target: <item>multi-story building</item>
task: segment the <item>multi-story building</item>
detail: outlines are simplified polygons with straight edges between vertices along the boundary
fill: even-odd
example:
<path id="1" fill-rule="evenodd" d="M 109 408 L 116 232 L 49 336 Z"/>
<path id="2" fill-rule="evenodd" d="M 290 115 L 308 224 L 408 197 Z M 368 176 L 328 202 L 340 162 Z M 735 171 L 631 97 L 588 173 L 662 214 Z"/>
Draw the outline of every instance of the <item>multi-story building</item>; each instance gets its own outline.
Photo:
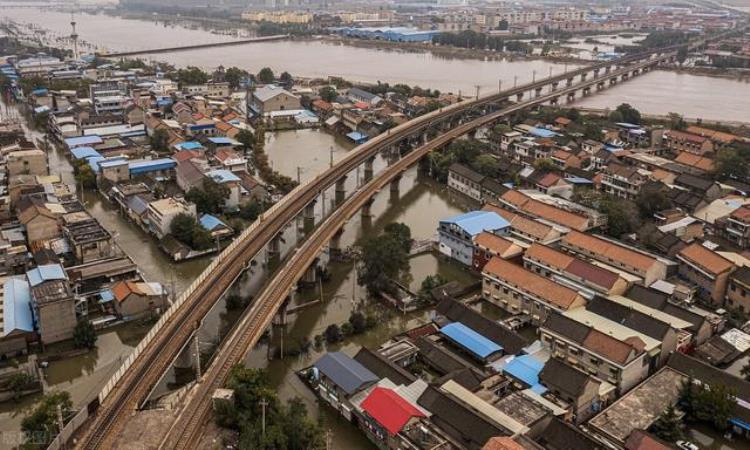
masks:
<path id="1" fill-rule="evenodd" d="M 293 110 L 297 110 L 301 109 L 300 98 L 280 87 L 275 85 L 266 85 L 266 86 L 256 89 L 248 97 L 249 102 L 248 105 L 249 109 L 259 116 L 266 116 L 275 111 Z"/>
<path id="2" fill-rule="evenodd" d="M 685 151 L 691 153 L 699 155 L 703 155 L 714 151 L 714 146 L 711 140 L 707 137 L 676 130 L 669 130 L 664 133 L 662 142 L 665 147 L 675 152 Z"/>
<path id="3" fill-rule="evenodd" d="M 601 172 L 602 176 L 601 182 L 602 186 L 602 190 L 611 195 L 621 198 L 632 200 L 638 196 L 643 185 L 649 181 L 649 171 L 630 166 L 611 163 Z"/>
<path id="4" fill-rule="evenodd" d="M 696 293 L 700 299 L 710 302 L 714 305 L 719 306 L 723 304 L 730 275 L 736 268 L 733 262 L 698 243 L 694 243 L 680 251 L 677 255 L 679 262 L 679 273 L 681 277 L 696 285 L 698 289 Z"/>
<path id="5" fill-rule="evenodd" d="M 90 216 L 87 212 L 80 211 L 66 214 L 62 216 L 63 228 L 63 234 L 67 239 L 72 249 L 78 264 L 82 264 L 97 260 L 111 257 L 115 255 L 115 247 L 112 242 L 111 234 L 105 229 L 101 225 L 97 220 Z"/>
<path id="6" fill-rule="evenodd" d="M 580 321 L 553 311 L 539 329 L 542 343 L 550 352 L 553 357 L 562 359 L 567 363 L 615 386 L 620 394 L 625 392 L 646 378 L 649 373 L 649 357 L 646 350 L 647 344 L 639 334 L 626 329 L 617 331 L 627 333 L 628 337 L 615 336 L 613 330 L 608 328 L 613 323 L 602 324 L 598 320 L 596 326 L 588 325 Z"/>
<path id="7" fill-rule="evenodd" d="M 750 207 L 745 206 L 736 209 L 727 216 L 717 219 L 714 225 L 715 231 L 721 236 L 741 248 L 746 249 L 750 246 Z"/>
<path id="8" fill-rule="evenodd" d="M 528 269 L 538 274 L 551 279 L 557 283 L 567 286 L 580 292 L 589 298 L 593 297 L 595 292 L 607 295 L 625 293 L 630 283 L 615 271 L 609 270 L 539 243 L 534 243 L 526 251 L 523 256 L 524 266 Z"/>
<path id="9" fill-rule="evenodd" d="M 449 168 L 447 184 L 450 188 L 467 196 L 477 201 L 482 201 L 482 183 L 485 178 L 485 176 L 476 172 L 470 168 L 460 163 L 454 163 Z"/>
<path id="10" fill-rule="evenodd" d="M 439 249 L 441 253 L 468 266 L 472 266 L 474 253 L 474 238 L 482 232 L 489 232 L 500 235 L 507 233 L 509 223 L 496 213 L 487 211 L 473 211 L 441 221 L 438 228 L 439 242 Z"/>
<path id="11" fill-rule="evenodd" d="M 522 213 L 535 218 L 541 219 L 549 223 L 553 223 L 572 230 L 584 231 L 593 226 L 589 217 L 566 210 L 538 200 L 522 192 L 515 190 L 508 190 L 499 200 L 500 205 L 511 211 Z"/>
<path id="12" fill-rule="evenodd" d="M 74 299 L 67 276 L 63 268 L 58 264 L 48 264 L 39 266 L 27 272 L 27 276 L 31 291 L 31 303 L 37 329 L 43 344 L 49 344 L 72 338 L 74 329 L 77 324 Z"/>
<path id="13" fill-rule="evenodd" d="M 150 202 L 146 214 L 146 220 L 149 225 L 149 230 L 153 233 L 160 239 L 170 233 L 172 220 L 177 216 L 181 214 L 185 214 L 193 217 L 197 217 L 196 205 L 177 198 L 170 197 Z"/>
<path id="14" fill-rule="evenodd" d="M 514 259 L 520 257 L 523 253 L 523 247 L 506 238 L 487 232 L 482 232 L 474 238 L 474 252 L 472 268 L 481 272 L 484 267 L 493 257 L 497 257 L 501 259 Z"/>
<path id="15" fill-rule="evenodd" d="M 8 176 L 12 177 L 23 174 L 32 175 L 48 175 L 47 155 L 44 151 L 37 149 L 28 149 L 26 150 L 19 150 L 8 153 L 5 157 Z"/>
<path id="16" fill-rule="evenodd" d="M 584 306 L 586 301 L 578 292 L 555 282 L 517 265 L 499 258 L 493 258 L 485 266 L 482 273 L 483 279 L 483 295 L 485 299 L 499 306 L 512 314 L 525 314 L 530 316 L 532 323 L 537 324 L 542 323 L 552 311 L 562 312 Z"/>
<path id="17" fill-rule="evenodd" d="M 731 274 L 729 278 L 729 282 L 726 294 L 726 306 L 734 310 L 738 310 L 743 313 L 750 314 L 750 268 L 743 266 Z"/>
<path id="18" fill-rule="evenodd" d="M 565 251 L 595 260 L 619 270 L 635 275 L 643 280 L 644 285 L 650 286 L 654 281 L 666 279 L 668 272 L 668 267 L 675 265 L 672 261 L 662 258 L 605 238 L 575 231 L 571 232 L 564 236 L 561 242 L 562 247 Z"/>

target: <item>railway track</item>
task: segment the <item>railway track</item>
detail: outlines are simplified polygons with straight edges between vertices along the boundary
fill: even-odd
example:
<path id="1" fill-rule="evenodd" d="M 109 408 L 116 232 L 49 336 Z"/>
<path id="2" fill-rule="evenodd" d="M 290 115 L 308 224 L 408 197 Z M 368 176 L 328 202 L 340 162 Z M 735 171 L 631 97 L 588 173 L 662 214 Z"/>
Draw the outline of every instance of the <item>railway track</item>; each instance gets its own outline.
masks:
<path id="1" fill-rule="evenodd" d="M 594 70 L 646 59 L 658 54 L 657 59 L 649 59 L 646 64 L 651 64 L 673 56 L 669 49 L 662 49 L 657 52 L 633 56 L 620 61 L 601 63 L 476 99 L 464 101 L 435 111 L 398 126 L 360 146 L 318 177 L 298 187 L 268 211 L 246 232 L 232 245 L 219 255 L 188 291 L 180 305 L 117 382 L 114 388 L 104 399 L 99 409 L 81 435 L 78 448 L 109 448 L 123 424 L 147 397 L 152 388 L 169 368 L 202 319 L 244 270 L 246 264 L 262 251 L 266 244 L 281 232 L 305 206 L 317 198 L 319 194 L 365 161 L 405 139 L 418 134 L 442 120 L 507 99 L 520 93 L 532 92 L 537 88 L 568 79 Z M 244 334 L 253 338 L 274 313 L 277 305 L 256 300 L 247 312 L 259 322 Z M 535 104 L 580 88 L 576 85 L 523 103 L 516 110 Z M 287 264 L 277 275 L 284 276 L 291 273 Z M 442 135 L 450 139 L 461 126 Z M 469 123 L 495 116 L 495 112 Z M 619 72 L 615 70 L 605 76 L 610 77 Z M 380 174 L 373 181 L 380 182 Z M 621 70 L 630 70 L 638 64 Z M 200 422 L 204 416 L 195 418 Z M 229 359 L 236 359 L 235 353 Z"/>
<path id="2" fill-rule="evenodd" d="M 223 387 L 233 366 L 241 361 L 271 323 L 279 304 L 287 297 L 306 270 L 342 225 L 368 202 L 375 195 L 389 183 L 430 152 L 469 132 L 514 112 L 547 102 L 553 98 L 582 88 L 578 85 L 503 108 L 498 111 L 463 124 L 415 149 L 380 173 L 378 177 L 367 183 L 339 206 L 310 236 L 289 259 L 284 267 L 270 280 L 252 305 L 233 329 L 201 381 L 194 389 L 187 404 L 161 444 L 159 448 L 172 449 L 194 448 L 199 442 L 204 424 L 209 418 L 211 411 L 211 397 L 216 388 Z M 607 78 L 620 75 L 634 69 L 628 68 L 621 71 L 608 74 Z M 596 83 L 598 79 L 592 79 L 590 83 Z"/>

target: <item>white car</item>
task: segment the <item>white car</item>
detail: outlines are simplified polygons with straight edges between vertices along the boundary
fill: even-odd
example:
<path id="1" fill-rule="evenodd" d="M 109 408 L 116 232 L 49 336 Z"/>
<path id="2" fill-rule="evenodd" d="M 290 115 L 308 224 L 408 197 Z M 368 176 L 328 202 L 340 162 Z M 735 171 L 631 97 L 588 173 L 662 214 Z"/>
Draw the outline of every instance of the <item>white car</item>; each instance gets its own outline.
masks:
<path id="1" fill-rule="evenodd" d="M 688 441 L 685 441 L 681 440 L 676 442 L 677 447 L 684 450 L 700 450 L 698 446 Z"/>

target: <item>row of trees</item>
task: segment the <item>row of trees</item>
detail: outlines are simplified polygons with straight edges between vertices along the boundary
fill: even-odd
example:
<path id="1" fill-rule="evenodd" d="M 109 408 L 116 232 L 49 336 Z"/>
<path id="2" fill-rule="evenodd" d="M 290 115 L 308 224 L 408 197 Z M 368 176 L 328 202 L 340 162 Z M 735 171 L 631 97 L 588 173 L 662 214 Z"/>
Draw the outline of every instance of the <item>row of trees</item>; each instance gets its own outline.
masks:
<path id="1" fill-rule="evenodd" d="M 377 325 L 377 318 L 372 315 L 366 315 L 358 311 L 353 311 L 350 315 L 347 321 L 340 325 L 336 324 L 329 325 L 322 334 L 316 335 L 314 339 L 316 347 L 321 347 L 324 340 L 328 344 L 334 344 L 342 341 L 347 337 L 361 334 Z"/>
<path id="2" fill-rule="evenodd" d="M 469 30 L 458 33 L 441 33 L 433 37 L 433 43 L 442 45 L 446 45 L 463 48 L 500 51 L 504 51 L 522 53 L 528 53 L 532 47 L 526 43 L 518 40 L 506 40 L 502 38 Z"/>
<path id="3" fill-rule="evenodd" d="M 228 82 L 233 89 L 237 89 L 243 80 L 248 79 L 252 81 L 267 84 L 276 82 L 277 78 L 272 69 L 268 67 L 262 68 L 257 75 L 251 74 L 246 70 L 233 66 L 224 70 L 222 76 L 225 81 Z M 213 78 L 209 73 L 196 66 L 187 66 L 189 67 L 179 69 L 171 75 L 173 79 L 177 80 L 181 85 L 198 85 L 206 83 Z M 291 74 L 285 71 L 278 78 L 279 83 L 288 87 L 293 84 L 293 78 Z"/>
<path id="4" fill-rule="evenodd" d="M 200 223 L 192 216 L 184 213 L 179 213 L 172 221 L 170 227 L 170 233 L 174 238 L 193 249 L 198 250 L 205 250 L 211 248 L 214 244 L 212 237 L 209 231 L 202 227 Z"/>
<path id="5" fill-rule="evenodd" d="M 311 420 L 308 416 L 306 407 L 302 400 L 296 397 L 284 403 L 279 399 L 275 389 L 271 384 L 269 376 L 264 370 L 235 366 L 232 370 L 226 387 L 235 391 L 232 403 L 221 403 L 217 404 L 216 419 L 217 425 L 237 431 L 239 435 L 239 448 L 261 450 L 298 450 L 302 449 L 319 450 L 326 448 L 324 430 L 321 423 Z"/>
<path id="6" fill-rule="evenodd" d="M 285 194 L 289 192 L 297 186 L 297 181 L 272 169 L 267 155 L 264 148 L 265 141 L 263 125 L 260 122 L 256 127 L 256 132 L 255 136 L 250 130 L 242 130 L 237 136 L 237 140 L 242 144 L 246 152 L 249 148 L 252 152 L 253 165 L 257 171 L 262 180 L 276 187 L 280 191 Z"/>

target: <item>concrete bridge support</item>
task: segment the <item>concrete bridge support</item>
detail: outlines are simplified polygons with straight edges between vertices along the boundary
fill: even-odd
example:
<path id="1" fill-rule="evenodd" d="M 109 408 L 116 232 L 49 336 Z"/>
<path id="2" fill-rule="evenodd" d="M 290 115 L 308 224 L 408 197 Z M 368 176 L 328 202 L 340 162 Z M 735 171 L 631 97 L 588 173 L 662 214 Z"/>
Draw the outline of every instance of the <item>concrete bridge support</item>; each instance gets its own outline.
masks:
<path id="1" fill-rule="evenodd" d="M 194 368 L 197 361 L 196 358 L 196 352 L 195 354 L 196 347 L 193 341 L 196 338 L 192 337 L 188 343 L 176 359 L 174 363 L 174 367 L 178 369 L 187 369 Z"/>
<path id="2" fill-rule="evenodd" d="M 605 84 L 604 82 L 600 82 L 596 84 L 596 87 L 597 91 L 603 90 L 605 88 Z"/>
<path id="3" fill-rule="evenodd" d="M 609 74 L 611 71 L 611 66 L 606 66 L 605 69 L 605 74 Z"/>
<path id="4" fill-rule="evenodd" d="M 364 167 L 364 178 L 366 183 L 372 180 L 372 179 L 374 175 L 374 164 L 375 158 L 374 156 L 365 160 Z"/>
<path id="5" fill-rule="evenodd" d="M 566 87 L 571 87 L 573 84 L 574 79 L 575 78 L 571 77 L 566 80 Z"/>
<path id="6" fill-rule="evenodd" d="M 335 184 L 335 201 L 337 205 L 341 203 L 345 200 L 346 196 L 346 176 L 345 176 L 338 179 Z"/>
<path id="7" fill-rule="evenodd" d="M 329 243 L 329 248 L 331 256 L 340 254 L 341 250 L 341 238 L 344 231 L 343 226 L 333 235 Z"/>
<path id="8" fill-rule="evenodd" d="M 623 74 L 622 75 L 621 77 L 622 81 L 627 81 L 629 77 L 627 73 Z"/>
<path id="9" fill-rule="evenodd" d="M 318 273 L 318 259 L 316 258 L 310 266 L 305 272 L 301 280 L 300 279 L 300 284 L 306 286 L 311 286 L 317 283 Z"/>
<path id="10" fill-rule="evenodd" d="M 593 73 L 595 78 L 599 76 L 600 69 L 597 68 L 593 70 Z"/>
<path id="11" fill-rule="evenodd" d="M 575 100 L 575 92 L 571 92 L 567 94 L 567 103 L 573 103 Z"/>
<path id="12" fill-rule="evenodd" d="M 281 251 L 281 243 L 282 239 L 281 234 L 277 234 L 275 237 L 270 240 L 268 244 L 267 251 L 268 261 L 269 265 L 275 264 L 280 261 Z"/>
<path id="13" fill-rule="evenodd" d="M 535 89 L 535 97 L 540 97 L 542 93 L 542 87 L 539 87 Z"/>
<path id="14" fill-rule="evenodd" d="M 556 81 L 551 83 L 551 87 L 550 91 L 552 92 L 558 89 L 559 83 Z"/>
<path id="15" fill-rule="evenodd" d="M 613 86 L 617 84 L 617 79 L 615 76 L 614 78 L 610 78 L 609 81 L 610 86 Z"/>
<path id="16" fill-rule="evenodd" d="M 274 317 L 272 322 L 274 326 L 283 326 L 287 325 L 288 320 L 288 316 L 287 311 L 289 307 L 290 299 L 288 295 L 282 303 Z M 282 345 L 281 352 L 281 356 L 283 359 L 283 342 Z"/>
<path id="17" fill-rule="evenodd" d="M 305 206 L 303 213 L 303 228 L 305 232 L 309 232 L 314 227 L 315 223 L 315 207 L 316 201 L 313 201 Z"/>
<path id="18" fill-rule="evenodd" d="M 390 182 L 390 201 L 394 201 L 398 199 L 400 195 L 400 181 L 402 177 L 402 175 L 401 174 L 396 177 Z"/>
<path id="19" fill-rule="evenodd" d="M 587 78 L 587 73 L 582 73 L 580 76 L 580 78 L 581 82 L 585 82 Z"/>
<path id="20" fill-rule="evenodd" d="M 374 198 L 370 198 L 363 206 L 361 210 L 361 214 L 362 218 L 368 218 L 372 217 L 372 215 L 371 208 L 374 203 Z"/>
<path id="21" fill-rule="evenodd" d="M 558 105 L 558 101 L 559 97 L 554 97 L 550 100 L 550 104 L 554 106 Z"/>
<path id="22" fill-rule="evenodd" d="M 521 102 L 523 98 L 524 93 L 518 93 L 516 96 L 516 100 L 517 102 Z"/>

